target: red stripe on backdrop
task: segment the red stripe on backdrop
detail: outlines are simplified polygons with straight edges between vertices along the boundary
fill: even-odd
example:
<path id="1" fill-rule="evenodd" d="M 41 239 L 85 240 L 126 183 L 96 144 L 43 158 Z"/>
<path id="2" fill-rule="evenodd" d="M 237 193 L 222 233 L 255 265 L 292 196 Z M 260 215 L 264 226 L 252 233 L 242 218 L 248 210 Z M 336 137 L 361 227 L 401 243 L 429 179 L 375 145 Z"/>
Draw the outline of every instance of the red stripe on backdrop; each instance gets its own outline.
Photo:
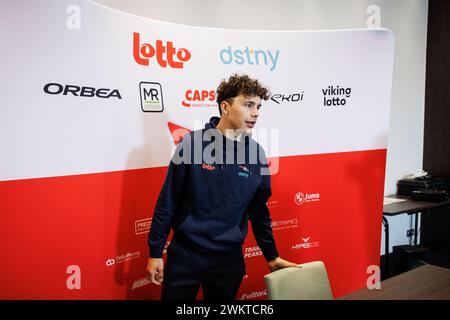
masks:
<path id="1" fill-rule="evenodd" d="M 0 222 L 2 263 L 0 267 L 0 299 L 159 299 L 160 289 L 146 282 L 145 266 L 148 256 L 147 241 L 148 219 L 151 215 L 166 172 L 166 167 L 115 172 L 0 182 Z M 300 263 L 316 260 L 325 261 L 335 298 L 365 286 L 368 265 L 379 265 L 382 206 L 386 150 L 368 151 L 286 157 L 280 158 L 278 173 L 272 177 L 273 195 L 269 202 L 274 226 L 274 232 L 280 253 L 283 258 Z M 260 256 L 251 232 L 244 246 L 248 275 L 244 280 L 237 298 L 248 299 L 265 299 L 263 276 L 268 272 L 264 259 Z M 71 265 L 79 266 L 80 274 L 68 269 Z"/>

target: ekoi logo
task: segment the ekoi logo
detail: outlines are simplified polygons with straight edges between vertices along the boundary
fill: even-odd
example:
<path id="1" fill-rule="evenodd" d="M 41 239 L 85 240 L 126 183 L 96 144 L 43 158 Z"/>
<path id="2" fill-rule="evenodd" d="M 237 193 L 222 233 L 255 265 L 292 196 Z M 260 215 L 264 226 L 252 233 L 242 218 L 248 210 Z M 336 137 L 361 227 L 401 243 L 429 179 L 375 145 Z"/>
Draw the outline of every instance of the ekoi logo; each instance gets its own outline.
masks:
<path id="1" fill-rule="evenodd" d="M 202 165 L 202 169 L 209 170 L 207 171 L 211 171 L 215 170 L 216 167 L 215 166 L 203 163 Z"/>
<path id="2" fill-rule="evenodd" d="M 185 48 L 180 48 L 178 49 L 173 46 L 173 42 L 168 41 L 164 44 L 162 40 L 156 40 L 156 46 L 146 43 L 140 44 L 140 34 L 134 31 L 133 36 L 133 56 L 135 61 L 139 64 L 148 66 L 150 62 L 150 58 L 156 57 L 156 60 L 159 65 L 164 68 L 168 66 L 172 68 L 178 69 L 182 69 L 185 62 L 189 61 L 191 57 L 190 51 Z"/>
<path id="3" fill-rule="evenodd" d="M 186 107 L 217 107 L 216 96 L 216 95 L 214 90 L 194 90 L 190 89 L 185 92 L 185 98 L 182 102 L 182 105 Z"/>

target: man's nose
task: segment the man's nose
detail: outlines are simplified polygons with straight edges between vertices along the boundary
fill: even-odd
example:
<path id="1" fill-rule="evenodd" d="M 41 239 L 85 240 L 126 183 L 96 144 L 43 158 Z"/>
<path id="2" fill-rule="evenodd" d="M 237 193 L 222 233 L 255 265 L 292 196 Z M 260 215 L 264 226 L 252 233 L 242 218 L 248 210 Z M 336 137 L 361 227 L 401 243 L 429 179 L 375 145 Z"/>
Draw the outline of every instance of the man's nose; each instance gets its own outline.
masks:
<path id="1" fill-rule="evenodd" d="M 251 116 L 257 118 L 259 115 L 259 110 L 257 106 L 253 107 L 251 112 Z"/>

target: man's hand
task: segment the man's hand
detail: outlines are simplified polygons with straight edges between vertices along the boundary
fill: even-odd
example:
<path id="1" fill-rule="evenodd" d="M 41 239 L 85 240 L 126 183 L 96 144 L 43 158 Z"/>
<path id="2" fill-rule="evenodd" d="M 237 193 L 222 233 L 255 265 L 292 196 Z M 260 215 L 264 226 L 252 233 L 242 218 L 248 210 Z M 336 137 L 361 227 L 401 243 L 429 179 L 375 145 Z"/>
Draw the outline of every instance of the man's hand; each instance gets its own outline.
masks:
<path id="1" fill-rule="evenodd" d="M 281 257 L 277 257 L 277 258 L 268 262 L 268 265 L 271 272 L 276 271 L 276 270 L 288 267 L 299 267 L 299 265 L 285 260 L 280 258 Z"/>
<path id="2" fill-rule="evenodd" d="M 149 274 L 150 281 L 155 284 L 160 285 L 162 284 L 163 280 L 163 275 L 164 263 L 162 258 L 149 258 L 147 267 L 147 271 Z"/>

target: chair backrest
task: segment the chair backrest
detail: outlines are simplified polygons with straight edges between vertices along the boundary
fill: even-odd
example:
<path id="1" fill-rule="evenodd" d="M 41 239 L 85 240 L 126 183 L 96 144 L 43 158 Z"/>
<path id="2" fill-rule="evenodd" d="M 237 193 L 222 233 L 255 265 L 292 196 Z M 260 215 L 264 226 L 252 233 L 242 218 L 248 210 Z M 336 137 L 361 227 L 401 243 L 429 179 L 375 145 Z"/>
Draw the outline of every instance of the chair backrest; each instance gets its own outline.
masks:
<path id="1" fill-rule="evenodd" d="M 301 264 L 300 267 L 291 267 L 278 270 L 264 276 L 265 282 L 267 287 L 268 297 L 271 300 L 329 300 L 333 299 L 327 273 L 324 265 L 322 261 L 315 261 L 312 262 Z"/>

